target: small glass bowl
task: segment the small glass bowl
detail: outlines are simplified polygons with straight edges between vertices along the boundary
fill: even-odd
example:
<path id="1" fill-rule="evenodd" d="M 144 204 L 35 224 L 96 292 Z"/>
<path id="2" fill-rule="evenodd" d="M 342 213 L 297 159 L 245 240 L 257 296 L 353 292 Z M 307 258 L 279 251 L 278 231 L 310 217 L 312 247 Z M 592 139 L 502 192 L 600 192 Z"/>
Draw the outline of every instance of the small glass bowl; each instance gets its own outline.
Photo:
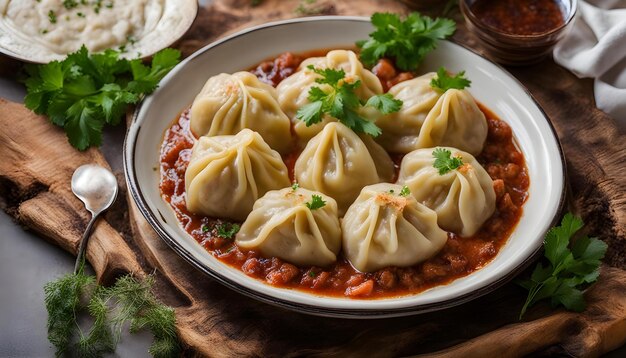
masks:
<path id="1" fill-rule="evenodd" d="M 565 36 L 572 26 L 575 15 L 577 11 L 577 0 L 558 0 L 561 4 L 564 10 L 564 24 L 556 28 L 540 34 L 526 35 L 521 35 L 506 33 L 485 24 L 471 11 L 471 6 L 476 0 L 460 0 L 460 8 L 465 19 L 468 30 L 476 37 L 484 49 L 487 56 L 499 63 L 506 65 L 527 65 L 539 62 L 550 54 L 556 43 Z"/>

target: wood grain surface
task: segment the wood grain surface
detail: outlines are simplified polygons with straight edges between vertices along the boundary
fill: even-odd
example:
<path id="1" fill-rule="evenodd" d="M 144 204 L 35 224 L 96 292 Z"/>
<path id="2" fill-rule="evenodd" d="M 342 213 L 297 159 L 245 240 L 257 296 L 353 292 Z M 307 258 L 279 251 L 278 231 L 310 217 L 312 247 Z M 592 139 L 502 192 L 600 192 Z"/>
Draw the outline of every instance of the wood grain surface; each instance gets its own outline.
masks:
<path id="1" fill-rule="evenodd" d="M 522 323 L 516 319 L 526 293 L 512 283 L 484 297 L 454 308 L 412 317 L 375 320 L 345 320 L 308 316 L 267 305 L 242 296 L 211 280 L 185 262 L 159 239 L 122 190 L 113 210 L 97 225 L 86 255 L 101 282 L 108 283 L 120 274 L 131 272 L 139 276 L 156 272 L 155 290 L 159 298 L 176 309 L 178 332 L 188 355 L 217 356 L 389 356 L 420 354 L 440 356 L 510 356 L 563 354 L 574 356 L 598 356 L 626 343 L 626 250 L 626 190 L 623 178 L 626 174 L 626 137 L 617 130 L 613 120 L 594 107 L 591 81 L 578 79 L 548 59 L 534 66 L 509 69 L 532 93 L 555 125 L 568 162 L 570 208 L 586 220 L 586 230 L 610 244 L 599 282 L 585 293 L 589 308 L 580 314 L 551 309 L 542 303 L 531 309 Z M 70 147 L 62 131 L 18 104 L 0 100 L 0 192 L 6 211 L 19 222 L 68 251 L 75 253 L 80 236 L 88 220 L 88 214 L 68 189 L 74 168 L 85 163 L 107 164 L 98 150 L 79 152 Z M 300 1 L 264 0 L 260 6 L 251 8 L 248 0 L 223 0 L 201 9 L 192 29 L 178 45 L 187 54 L 236 28 L 275 19 L 293 17 Z M 405 12 L 407 8 L 399 2 L 351 0 L 342 2 L 316 1 L 314 9 L 326 14 L 368 15 L 377 11 Z M 480 51 L 459 20 L 460 27 L 454 37 L 456 41 Z"/>

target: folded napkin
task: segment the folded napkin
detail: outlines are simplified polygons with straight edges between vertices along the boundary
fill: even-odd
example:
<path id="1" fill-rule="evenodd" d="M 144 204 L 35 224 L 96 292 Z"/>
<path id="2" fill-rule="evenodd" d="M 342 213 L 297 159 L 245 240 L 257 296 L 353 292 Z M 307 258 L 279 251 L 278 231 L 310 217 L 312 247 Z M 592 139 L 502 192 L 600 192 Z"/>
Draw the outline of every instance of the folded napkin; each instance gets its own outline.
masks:
<path id="1" fill-rule="evenodd" d="M 578 14 L 571 32 L 555 47 L 554 58 L 557 63 L 567 68 L 580 78 L 594 78 L 594 94 L 597 107 L 613 117 L 622 131 L 626 131 L 626 0 L 578 1 Z"/>

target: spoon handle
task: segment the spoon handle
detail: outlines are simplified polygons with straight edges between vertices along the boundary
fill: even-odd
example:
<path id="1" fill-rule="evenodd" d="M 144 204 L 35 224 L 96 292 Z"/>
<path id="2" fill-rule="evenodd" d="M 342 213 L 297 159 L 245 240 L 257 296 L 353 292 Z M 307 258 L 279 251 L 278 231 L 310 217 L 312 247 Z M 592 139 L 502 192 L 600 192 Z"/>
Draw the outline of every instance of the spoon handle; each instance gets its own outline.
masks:
<path id="1" fill-rule="evenodd" d="M 78 273 L 79 268 L 86 250 L 88 241 L 90 237 L 93 226 L 99 215 L 100 214 L 94 214 L 88 224 L 81 239 L 78 251 L 74 269 L 74 274 Z"/>

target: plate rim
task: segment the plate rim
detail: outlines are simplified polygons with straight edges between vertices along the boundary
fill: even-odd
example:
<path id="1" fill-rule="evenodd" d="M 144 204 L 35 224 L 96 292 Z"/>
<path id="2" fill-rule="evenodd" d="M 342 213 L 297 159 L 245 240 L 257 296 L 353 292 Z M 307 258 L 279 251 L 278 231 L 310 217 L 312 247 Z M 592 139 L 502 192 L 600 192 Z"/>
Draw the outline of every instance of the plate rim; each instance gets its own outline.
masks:
<path id="1" fill-rule="evenodd" d="M 135 157 L 136 143 L 141 126 L 134 131 L 132 129 L 145 102 L 145 97 L 136 107 L 124 140 L 123 149 L 123 166 L 127 186 L 134 203 L 155 232 L 170 248 L 195 268 L 227 287 L 249 297 L 269 304 L 303 313 L 330 317 L 360 319 L 396 317 L 426 313 L 456 306 L 490 293 L 508 282 L 529 266 L 538 256 L 542 250 L 541 245 L 517 266 L 498 279 L 473 291 L 445 300 L 413 306 L 383 309 L 345 309 L 333 307 L 323 307 L 289 301 L 257 291 L 226 278 L 214 271 L 198 259 L 167 233 L 157 218 L 147 205 L 143 193 L 137 184 L 137 178 L 133 161 Z M 559 153 L 563 181 L 558 206 L 549 226 L 554 226 L 559 220 L 564 208 L 566 196 L 567 168 L 562 146 L 553 123 L 533 95 L 519 80 L 503 67 L 474 50 L 453 40 L 447 41 L 464 49 L 496 66 L 520 87 L 536 105 L 550 129 Z M 219 39 L 197 50 L 177 66 L 184 66 L 205 52 L 233 39 L 263 29 L 295 23 L 319 21 L 345 21 L 370 22 L 370 17 L 354 16 L 314 16 L 269 22 L 246 28 Z M 162 80 L 166 80 L 175 75 L 173 70 Z M 162 215 L 158 209 L 158 214 Z"/>

